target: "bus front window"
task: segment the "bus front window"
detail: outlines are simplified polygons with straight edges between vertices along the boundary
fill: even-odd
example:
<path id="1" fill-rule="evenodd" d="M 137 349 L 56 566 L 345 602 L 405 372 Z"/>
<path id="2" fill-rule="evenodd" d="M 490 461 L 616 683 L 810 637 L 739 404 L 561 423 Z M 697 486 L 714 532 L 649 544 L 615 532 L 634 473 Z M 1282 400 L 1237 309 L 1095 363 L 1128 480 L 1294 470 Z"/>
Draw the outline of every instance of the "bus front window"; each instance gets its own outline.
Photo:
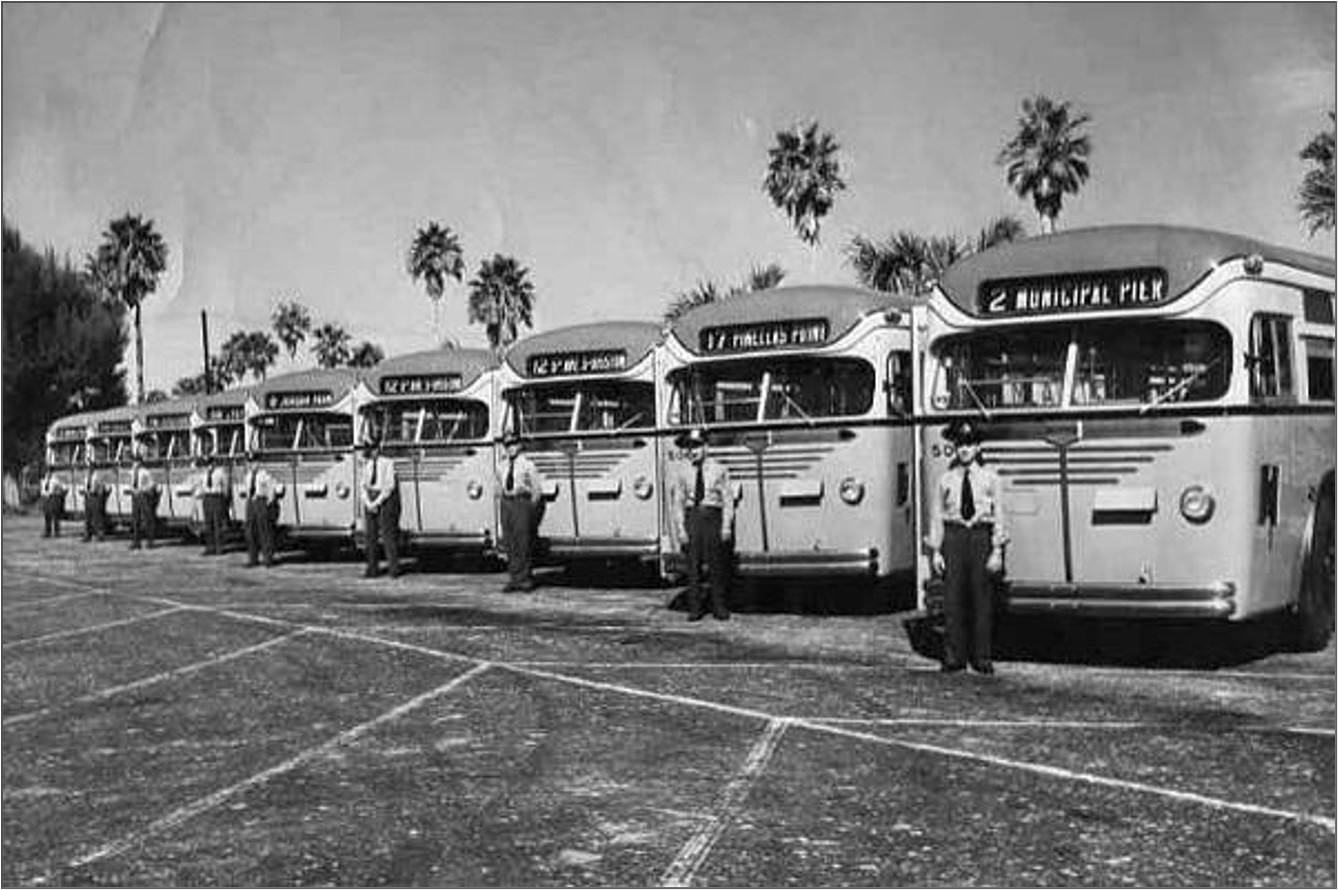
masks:
<path id="1" fill-rule="evenodd" d="M 338 414 L 309 414 L 301 417 L 297 447 L 301 450 L 321 450 L 346 448 L 353 444 L 353 422 L 351 417 Z"/>
<path id="2" fill-rule="evenodd" d="M 584 431 L 617 431 L 626 429 L 651 427 L 654 423 L 654 387 L 650 382 L 617 381 L 582 385 L 576 425 L 577 429 Z"/>
<path id="3" fill-rule="evenodd" d="M 752 360 L 696 366 L 678 373 L 672 379 L 676 415 L 671 421 L 680 424 L 774 421 L 810 421 L 817 418 L 864 415 L 873 406 L 874 370 L 869 363 L 859 359 L 816 357 L 794 357 L 761 361 Z"/>
<path id="4" fill-rule="evenodd" d="M 1170 402 L 1215 400 L 1225 394 L 1229 382 L 1231 357 L 1230 336 L 1224 328 L 1207 322 L 1138 323 L 1111 323 L 1084 327 L 1077 333 L 1077 358 L 1073 394 L 1074 406 L 1119 404 L 1132 405 L 1155 405 Z"/>
<path id="5" fill-rule="evenodd" d="M 488 429 L 488 407 L 480 402 L 465 400 L 438 400 L 407 402 L 381 405 L 371 411 L 372 424 L 383 433 L 385 443 L 389 445 L 427 444 L 481 439 L 486 438 Z"/>
<path id="6" fill-rule="evenodd" d="M 1046 330 L 1036 329 L 953 337 L 937 348 L 938 368 L 932 393 L 934 407 L 939 410 L 982 410 L 1006 408 L 1053 407 L 1060 404 L 1071 330 L 1067 328 Z"/>

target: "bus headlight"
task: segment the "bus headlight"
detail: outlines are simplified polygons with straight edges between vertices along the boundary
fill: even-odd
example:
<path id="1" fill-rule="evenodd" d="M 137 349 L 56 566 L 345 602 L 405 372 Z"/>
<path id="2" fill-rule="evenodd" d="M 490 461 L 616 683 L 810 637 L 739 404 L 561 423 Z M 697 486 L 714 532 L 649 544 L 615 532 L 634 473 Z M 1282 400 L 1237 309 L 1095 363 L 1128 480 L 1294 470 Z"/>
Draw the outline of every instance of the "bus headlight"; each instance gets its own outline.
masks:
<path id="1" fill-rule="evenodd" d="M 1181 513 L 1188 521 L 1198 524 L 1206 523 L 1212 516 L 1215 509 L 1215 500 L 1212 494 L 1206 487 L 1199 485 L 1192 485 L 1183 490 L 1180 496 L 1179 505 Z"/>
<path id="2" fill-rule="evenodd" d="M 467 485 L 466 490 L 467 496 L 472 500 L 478 500 L 483 495 L 483 486 L 477 481 L 471 480 Z"/>
<path id="3" fill-rule="evenodd" d="M 865 491 L 863 483 L 853 477 L 847 477 L 840 482 L 839 493 L 842 500 L 848 504 L 853 505 L 858 504 L 862 499 Z"/>
<path id="4" fill-rule="evenodd" d="M 338 498 L 343 499 L 347 499 L 350 494 L 350 489 L 344 482 L 338 482 L 335 487 L 335 492 Z"/>
<path id="5" fill-rule="evenodd" d="M 654 490 L 652 482 L 644 476 L 639 476 L 634 480 L 633 490 L 636 497 L 640 499 L 645 500 L 650 498 Z"/>

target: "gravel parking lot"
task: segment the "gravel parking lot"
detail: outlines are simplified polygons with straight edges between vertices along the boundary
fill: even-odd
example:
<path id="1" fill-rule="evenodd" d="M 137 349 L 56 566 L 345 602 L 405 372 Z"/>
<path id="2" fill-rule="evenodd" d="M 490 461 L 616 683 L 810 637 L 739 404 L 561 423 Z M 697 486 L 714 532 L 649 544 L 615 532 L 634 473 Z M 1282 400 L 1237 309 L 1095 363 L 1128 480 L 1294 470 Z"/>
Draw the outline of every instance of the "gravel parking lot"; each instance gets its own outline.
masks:
<path id="1" fill-rule="evenodd" d="M 1048 628 L 1031 650 L 1000 660 L 996 677 L 944 676 L 908 647 L 898 614 L 815 614 L 757 599 L 730 621 L 689 624 L 666 606 L 671 589 L 601 586 L 554 575 L 534 594 L 503 594 L 501 574 L 437 571 L 364 581 L 359 563 L 287 559 L 276 570 L 243 569 L 241 553 L 208 560 L 183 543 L 134 554 L 123 543 L 41 539 L 33 519 L 6 517 L 3 526 L 3 880 L 6 885 L 583 885 L 602 886 L 777 885 L 1333 885 L 1335 881 L 1335 653 L 1280 653 L 1238 628 L 1191 647 L 1172 629 L 1122 648 L 1106 628 Z"/>

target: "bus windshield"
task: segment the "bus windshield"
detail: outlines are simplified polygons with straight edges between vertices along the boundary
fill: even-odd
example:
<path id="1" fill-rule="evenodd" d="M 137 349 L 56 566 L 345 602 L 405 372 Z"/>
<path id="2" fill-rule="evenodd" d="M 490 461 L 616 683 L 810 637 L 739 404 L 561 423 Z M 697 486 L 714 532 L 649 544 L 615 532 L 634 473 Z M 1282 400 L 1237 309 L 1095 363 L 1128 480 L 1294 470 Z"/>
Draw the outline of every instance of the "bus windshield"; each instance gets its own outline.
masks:
<path id="1" fill-rule="evenodd" d="M 349 448 L 353 442 L 353 422 L 351 416 L 335 413 L 264 415 L 254 421 L 258 430 L 258 446 L 261 451 L 292 450 L 326 450 Z"/>
<path id="2" fill-rule="evenodd" d="M 754 359 L 698 365 L 679 370 L 669 377 L 673 391 L 669 422 L 679 425 L 710 423 L 806 420 L 819 418 L 864 415 L 873 405 L 874 369 L 869 363 L 858 358 L 801 357 Z"/>
<path id="3" fill-rule="evenodd" d="M 52 443 L 50 451 L 50 463 L 63 466 L 75 464 L 82 461 L 84 443 L 76 441 Z"/>
<path id="4" fill-rule="evenodd" d="M 104 463 L 110 463 L 130 460 L 129 437 L 115 437 L 113 438 L 100 438 L 92 441 L 93 458 L 95 462 Z"/>
<path id="5" fill-rule="evenodd" d="M 1227 391 L 1231 367 L 1231 343 L 1228 331 L 1216 324 L 1199 321 L 1147 321 L 1035 327 L 950 337 L 934 348 L 936 367 L 931 394 L 937 410 L 980 410 L 1070 406 L 1081 407 L 1109 405 L 1153 406 L 1169 402 L 1217 400 Z M 1065 381 L 1070 353 L 1075 358 L 1070 398 L 1065 398 Z"/>
<path id="6" fill-rule="evenodd" d="M 200 454 L 211 454 L 223 457 L 239 455 L 243 451 L 242 428 L 241 424 L 231 424 L 227 425 L 195 430 L 194 437 Z"/>
<path id="7" fill-rule="evenodd" d="M 654 384 L 643 381 L 616 380 L 528 386 L 506 392 L 506 397 L 513 418 L 519 418 L 518 429 L 523 434 L 566 433 L 589 431 L 616 431 L 651 428 L 655 421 Z"/>
<path id="8" fill-rule="evenodd" d="M 189 433 L 185 430 L 178 431 L 150 433 L 139 438 L 138 443 L 144 458 L 148 460 L 157 460 L 173 458 L 182 458 L 189 455 Z"/>
<path id="9" fill-rule="evenodd" d="M 430 399 L 381 404 L 367 410 L 375 428 L 380 430 L 385 444 L 392 445 L 444 443 L 485 439 L 489 433 L 488 406 L 480 401 L 461 399 Z"/>

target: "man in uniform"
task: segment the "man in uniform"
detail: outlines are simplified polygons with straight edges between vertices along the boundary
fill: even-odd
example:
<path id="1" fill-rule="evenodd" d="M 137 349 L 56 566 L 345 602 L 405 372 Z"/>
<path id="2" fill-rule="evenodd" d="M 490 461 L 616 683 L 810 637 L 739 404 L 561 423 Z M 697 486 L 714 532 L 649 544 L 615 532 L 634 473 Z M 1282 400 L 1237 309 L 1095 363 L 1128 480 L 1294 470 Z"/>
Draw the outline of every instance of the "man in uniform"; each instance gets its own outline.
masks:
<path id="1" fill-rule="evenodd" d="M 42 537 L 60 537 L 60 522 L 63 516 L 66 489 L 54 470 L 49 468 L 47 472 L 43 477 L 40 486 L 40 492 L 44 521 L 44 528 Z"/>
<path id="2" fill-rule="evenodd" d="M 218 465 L 211 454 L 205 454 L 200 458 L 203 469 L 200 492 L 204 529 L 203 529 L 205 548 L 203 555 L 210 556 L 220 555 L 222 551 L 222 541 L 230 486 L 226 469 Z"/>
<path id="3" fill-rule="evenodd" d="M 131 473 L 132 503 L 132 543 L 130 549 L 141 549 L 141 540 L 147 537 L 147 546 L 151 549 L 155 546 L 156 532 L 156 513 L 158 501 L 158 489 L 157 484 L 150 470 L 144 466 L 142 455 L 136 451 L 133 462 Z"/>
<path id="4" fill-rule="evenodd" d="M 248 467 L 243 482 L 243 491 L 247 501 L 246 508 L 245 534 L 248 554 L 247 567 L 256 567 L 259 557 L 267 568 L 274 566 L 274 549 L 275 527 L 273 507 L 277 500 L 277 488 L 274 478 L 257 462 L 255 450 L 249 448 L 246 453 Z"/>
<path id="5" fill-rule="evenodd" d="M 363 448 L 365 458 L 363 467 L 364 525 L 366 544 L 366 564 L 365 577 L 371 578 L 379 576 L 378 537 L 386 552 L 389 573 L 392 578 L 401 575 L 398 558 L 398 542 L 401 504 L 394 461 L 382 455 L 379 439 L 368 439 Z"/>
<path id="6" fill-rule="evenodd" d="M 991 657 L 995 580 L 1004 570 L 1004 548 L 1008 540 L 1000 480 L 996 473 L 982 462 L 980 449 L 981 431 L 971 420 L 959 420 L 950 424 L 944 435 L 957 449 L 948 470 L 942 475 L 930 501 L 928 543 L 932 570 L 944 578 L 945 639 L 941 670 L 946 673 L 962 672 L 968 662 L 977 673 L 994 674 Z"/>
<path id="7" fill-rule="evenodd" d="M 520 436 L 513 430 L 507 432 L 503 439 L 505 456 L 497 470 L 497 488 L 500 505 L 502 532 L 507 552 L 509 580 L 503 589 L 507 592 L 517 591 L 530 592 L 536 587 L 532 574 L 532 557 L 539 521 L 539 507 L 542 497 L 543 480 L 533 462 L 523 454 Z"/>
<path id="8" fill-rule="evenodd" d="M 690 621 L 702 620 L 707 610 L 707 595 L 702 583 L 701 570 L 704 562 L 710 577 L 710 611 L 717 620 L 729 620 L 728 587 L 734 512 L 733 489 L 727 469 L 720 463 L 707 455 L 706 437 L 701 429 L 693 429 L 679 440 L 688 462 L 675 465 L 669 483 L 670 513 L 677 524 L 678 540 L 685 545 L 689 580 L 687 595 Z"/>
<path id="9" fill-rule="evenodd" d="M 84 487 L 84 532 L 83 541 L 88 542 L 95 537 L 99 541 L 104 540 L 107 523 L 106 505 L 110 490 L 102 474 L 96 470 L 91 450 L 86 456 L 86 471 Z"/>

